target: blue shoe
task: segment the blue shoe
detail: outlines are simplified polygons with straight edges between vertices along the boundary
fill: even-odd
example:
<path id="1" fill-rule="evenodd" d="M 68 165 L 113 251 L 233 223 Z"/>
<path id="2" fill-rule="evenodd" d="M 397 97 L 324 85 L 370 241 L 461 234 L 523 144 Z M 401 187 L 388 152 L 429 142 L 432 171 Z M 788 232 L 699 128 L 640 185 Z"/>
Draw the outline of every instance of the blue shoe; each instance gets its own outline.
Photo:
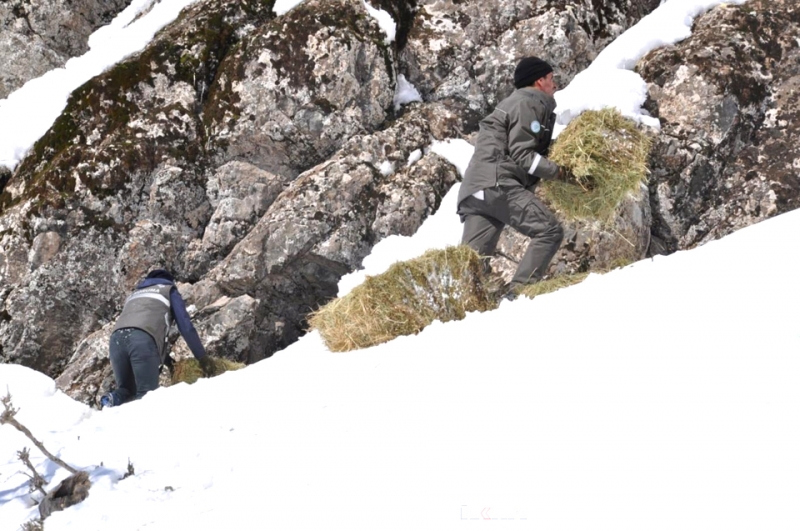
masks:
<path id="1" fill-rule="evenodd" d="M 104 395 L 100 398 L 100 402 L 101 408 L 113 407 L 117 405 L 115 402 L 115 396 L 111 393 L 107 393 L 109 394 Z"/>

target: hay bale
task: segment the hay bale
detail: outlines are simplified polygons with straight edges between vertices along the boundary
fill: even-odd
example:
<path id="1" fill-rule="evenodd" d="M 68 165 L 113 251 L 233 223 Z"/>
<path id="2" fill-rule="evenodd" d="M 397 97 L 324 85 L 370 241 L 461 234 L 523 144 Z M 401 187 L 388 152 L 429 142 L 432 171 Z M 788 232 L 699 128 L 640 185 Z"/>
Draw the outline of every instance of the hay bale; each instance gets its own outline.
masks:
<path id="1" fill-rule="evenodd" d="M 579 273 L 575 274 L 570 274 L 560 275 L 550 279 L 545 280 L 519 288 L 519 294 L 532 299 L 539 295 L 550 293 L 569 286 L 580 283 L 588 277 L 589 273 Z"/>
<path id="2" fill-rule="evenodd" d="M 435 320 L 446 321 L 463 319 L 468 311 L 487 311 L 496 307 L 485 288 L 482 259 L 475 251 L 464 245 L 440 250 L 430 250 L 419 258 L 393 264 L 384 274 L 368 277 L 363 283 L 345 296 L 332 301 L 312 314 L 309 319 L 310 327 L 319 331 L 328 348 L 332 351 L 339 352 L 362 348 L 382 343 L 399 336 L 416 334 Z"/>
<path id="3" fill-rule="evenodd" d="M 172 372 L 171 384 L 175 384 L 183 382 L 192 384 L 204 376 L 198 360 L 192 357 L 175 362 Z M 234 362 L 223 358 L 211 357 L 214 368 L 214 377 L 230 370 L 237 370 L 245 367 L 245 364 Z"/>
<path id="4" fill-rule="evenodd" d="M 651 138 L 637 127 L 634 122 L 624 117 L 615 108 L 607 108 L 600 111 L 586 111 L 570 123 L 559 136 L 550 151 L 549 158 L 554 162 L 571 170 L 581 185 L 552 181 L 543 183 L 542 188 L 547 199 L 568 218 L 596 220 L 608 223 L 612 218 L 617 206 L 627 193 L 637 190 L 641 183 L 646 182 L 648 173 L 647 163 L 652 143 Z"/>

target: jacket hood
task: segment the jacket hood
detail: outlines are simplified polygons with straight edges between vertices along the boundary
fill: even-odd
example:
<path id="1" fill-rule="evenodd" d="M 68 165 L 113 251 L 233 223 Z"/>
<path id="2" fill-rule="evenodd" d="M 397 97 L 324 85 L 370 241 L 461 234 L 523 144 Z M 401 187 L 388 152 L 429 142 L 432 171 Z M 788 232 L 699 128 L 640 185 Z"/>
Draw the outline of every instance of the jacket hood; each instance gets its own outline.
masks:
<path id="1" fill-rule="evenodd" d="M 137 284 L 136 289 L 139 289 L 151 286 L 160 284 L 165 285 L 174 285 L 174 283 L 162 278 L 146 278 L 141 281 Z"/>

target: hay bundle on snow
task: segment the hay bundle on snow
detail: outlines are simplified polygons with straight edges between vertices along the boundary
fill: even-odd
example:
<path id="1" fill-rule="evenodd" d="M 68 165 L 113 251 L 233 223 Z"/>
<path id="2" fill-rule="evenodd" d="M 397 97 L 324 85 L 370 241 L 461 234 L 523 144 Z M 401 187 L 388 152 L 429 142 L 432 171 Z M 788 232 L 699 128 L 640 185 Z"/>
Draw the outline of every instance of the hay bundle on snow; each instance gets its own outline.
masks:
<path id="1" fill-rule="evenodd" d="M 648 172 L 647 163 L 652 140 L 630 120 L 625 118 L 615 108 L 607 108 L 600 111 L 586 111 L 570 123 L 559 136 L 552 148 L 549 157 L 553 162 L 571 169 L 581 186 L 553 181 L 543 183 L 544 193 L 553 205 L 570 219 L 594 219 L 602 221 L 609 221 L 619 203 L 627 193 L 638 189 L 641 183 L 646 182 Z"/>
<path id="2" fill-rule="evenodd" d="M 200 378 L 204 377 L 203 372 L 197 359 L 192 357 L 175 362 L 172 372 L 171 384 L 175 384 L 183 382 L 190 384 L 194 383 Z M 214 367 L 214 377 L 230 370 L 237 370 L 245 367 L 245 364 L 234 362 L 223 358 L 211 357 Z"/>
<path id="3" fill-rule="evenodd" d="M 393 264 L 385 273 L 369 277 L 346 296 L 336 299 L 312 314 L 309 320 L 311 328 L 319 330 L 329 350 L 339 352 L 367 347 L 388 341 L 398 336 L 415 334 L 435 320 L 446 321 L 464 319 L 466 312 L 491 310 L 496 306 L 485 290 L 482 260 L 476 252 L 464 245 L 440 250 L 431 250 L 419 258 Z"/>

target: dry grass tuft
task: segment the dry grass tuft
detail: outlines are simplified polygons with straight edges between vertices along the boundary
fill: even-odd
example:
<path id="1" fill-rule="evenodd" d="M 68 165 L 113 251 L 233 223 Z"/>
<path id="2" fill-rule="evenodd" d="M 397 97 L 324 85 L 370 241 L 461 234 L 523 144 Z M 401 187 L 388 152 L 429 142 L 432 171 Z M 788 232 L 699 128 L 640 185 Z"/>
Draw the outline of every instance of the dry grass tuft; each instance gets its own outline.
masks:
<path id="1" fill-rule="evenodd" d="M 571 122 L 559 136 L 551 149 L 549 157 L 553 162 L 570 169 L 579 181 L 579 185 L 550 181 L 542 183 L 543 190 L 550 202 L 568 218 L 598 220 L 604 222 L 610 221 L 618 205 L 627 193 L 637 190 L 641 183 L 646 182 L 648 173 L 647 164 L 652 141 L 634 122 L 624 117 L 615 108 L 607 108 L 600 111 L 586 111 Z"/>
<path id="2" fill-rule="evenodd" d="M 578 273 L 574 274 L 566 274 L 557 276 L 551 279 L 547 279 L 524 287 L 519 290 L 519 294 L 532 299 L 537 296 L 552 292 L 580 283 L 588 277 L 589 273 Z"/>
<path id="3" fill-rule="evenodd" d="M 380 344 L 402 335 L 416 334 L 435 320 L 446 321 L 463 319 L 467 312 L 494 309 L 496 305 L 487 292 L 481 258 L 476 252 L 464 245 L 440 250 L 432 250 L 415 259 L 396 263 L 383 274 L 367 277 L 364 283 L 345 296 L 332 301 L 312 314 L 309 319 L 310 328 L 318 329 L 330 351 L 341 352 Z"/>
<path id="4" fill-rule="evenodd" d="M 192 384 L 204 376 L 199 363 L 196 358 L 189 358 L 175 362 L 172 372 L 172 384 L 176 384 L 182 382 Z M 217 376 L 225 372 L 232 370 L 237 370 L 245 367 L 245 364 L 231 361 L 223 358 L 211 357 L 215 367 L 214 376 Z"/>
<path id="5" fill-rule="evenodd" d="M 580 283 L 586 279 L 590 273 L 599 274 L 604 274 L 615 269 L 624 267 L 634 262 L 626 258 L 618 258 L 607 268 L 588 272 L 568 274 L 564 274 L 529 285 L 524 287 L 519 290 L 519 294 L 530 298 L 549 293 Z"/>

